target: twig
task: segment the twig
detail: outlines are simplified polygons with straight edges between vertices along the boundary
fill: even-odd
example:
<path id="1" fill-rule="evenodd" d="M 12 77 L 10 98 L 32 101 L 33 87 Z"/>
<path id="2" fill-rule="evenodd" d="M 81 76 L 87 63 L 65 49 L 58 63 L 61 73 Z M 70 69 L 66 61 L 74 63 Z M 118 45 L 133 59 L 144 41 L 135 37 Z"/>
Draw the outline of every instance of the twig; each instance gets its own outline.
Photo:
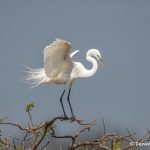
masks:
<path id="1" fill-rule="evenodd" d="M 112 150 L 114 149 L 114 144 L 118 144 L 118 142 L 122 141 L 127 145 L 123 146 L 120 146 L 120 150 L 128 150 L 132 148 L 137 146 L 133 145 L 135 146 L 130 145 L 130 142 L 142 142 L 149 141 L 150 136 L 150 132 L 149 130 L 142 136 L 137 140 L 135 139 L 136 132 L 131 133 L 127 128 L 128 135 L 126 136 L 119 136 L 114 133 L 107 133 L 105 123 L 103 118 L 102 117 L 103 129 L 103 136 L 99 137 L 98 139 L 85 141 L 77 142 L 77 139 L 81 136 L 79 135 L 87 130 L 90 130 L 92 126 L 96 124 L 96 120 L 89 123 L 85 123 L 82 119 L 74 118 L 70 117 L 66 118 L 62 116 L 57 116 L 45 122 L 35 125 L 31 123 L 32 124 L 31 128 L 29 124 L 27 128 L 22 127 L 20 124 L 16 123 L 1 121 L 0 120 L 0 125 L 9 125 L 17 128 L 25 133 L 24 137 L 21 139 L 10 136 L 9 138 L 5 138 L 5 140 L 0 138 L 0 142 L 4 145 L 6 150 L 10 147 L 17 149 L 16 147 L 15 140 L 20 140 L 22 145 L 23 150 L 24 149 L 28 146 L 28 148 L 30 144 L 30 149 L 33 150 L 37 150 L 41 144 L 48 135 L 52 135 L 52 138 L 69 139 L 71 140 L 70 146 L 70 150 L 75 150 L 77 149 L 85 146 L 90 149 L 93 148 L 97 149 Z M 82 126 L 83 127 L 74 134 L 76 135 L 56 135 L 56 130 L 55 132 L 54 124 L 59 121 L 59 122 L 68 121 L 72 121 L 73 119 L 77 124 Z M 42 146 L 42 150 L 50 144 L 49 140 Z M 31 120 L 29 121 L 32 121 L 32 116 L 29 115 L 29 116 Z"/>
<path id="2" fill-rule="evenodd" d="M 32 127 L 34 127 L 34 122 L 33 124 L 32 116 L 30 112 L 31 111 L 27 111 L 27 112 L 29 116 L 29 117 Z"/>

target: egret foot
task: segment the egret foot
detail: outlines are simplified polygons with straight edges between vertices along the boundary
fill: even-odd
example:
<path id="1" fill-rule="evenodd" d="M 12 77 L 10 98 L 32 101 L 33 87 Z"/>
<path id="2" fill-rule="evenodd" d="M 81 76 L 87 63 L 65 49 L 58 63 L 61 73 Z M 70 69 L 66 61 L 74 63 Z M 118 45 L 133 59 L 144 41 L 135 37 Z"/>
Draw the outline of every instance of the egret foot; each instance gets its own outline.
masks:
<path id="1" fill-rule="evenodd" d="M 64 120 L 68 120 L 68 117 L 66 116 L 64 116 Z"/>
<path id="2" fill-rule="evenodd" d="M 68 118 L 65 114 L 64 116 L 62 116 L 61 120 L 60 118 L 61 121 L 68 120 Z"/>
<path id="3" fill-rule="evenodd" d="M 76 115 L 72 114 L 71 122 L 74 122 L 76 117 L 74 116 Z"/>

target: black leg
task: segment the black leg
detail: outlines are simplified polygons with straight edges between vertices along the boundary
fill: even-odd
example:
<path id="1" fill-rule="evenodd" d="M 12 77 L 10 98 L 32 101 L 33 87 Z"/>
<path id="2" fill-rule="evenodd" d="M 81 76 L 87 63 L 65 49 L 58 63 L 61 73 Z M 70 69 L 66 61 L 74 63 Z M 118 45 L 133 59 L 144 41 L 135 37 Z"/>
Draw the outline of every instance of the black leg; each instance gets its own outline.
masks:
<path id="1" fill-rule="evenodd" d="M 71 112 L 73 118 L 75 118 L 75 115 L 74 115 L 72 107 L 71 108 L 70 97 L 71 88 L 70 86 L 67 98 Z"/>
<path id="2" fill-rule="evenodd" d="M 66 118 L 67 118 L 63 104 L 62 99 L 63 101 L 63 96 L 65 92 L 65 90 L 64 90 L 60 98 L 60 102 L 63 110 L 64 116 Z"/>

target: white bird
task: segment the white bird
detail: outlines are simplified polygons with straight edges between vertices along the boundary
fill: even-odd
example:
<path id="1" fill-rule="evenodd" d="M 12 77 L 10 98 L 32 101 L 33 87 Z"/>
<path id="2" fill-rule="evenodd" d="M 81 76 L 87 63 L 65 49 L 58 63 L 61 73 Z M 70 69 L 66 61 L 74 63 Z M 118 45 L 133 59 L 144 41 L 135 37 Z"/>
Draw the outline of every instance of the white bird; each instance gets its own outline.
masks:
<path id="1" fill-rule="evenodd" d="M 56 39 L 53 43 L 44 48 L 44 68 L 32 69 L 28 67 L 27 68 L 27 75 L 26 79 L 27 81 L 31 81 L 32 87 L 35 87 L 41 84 L 65 84 L 65 88 L 60 98 L 60 100 L 63 112 L 65 117 L 67 118 L 67 117 L 63 104 L 63 96 L 68 87 L 68 89 L 69 89 L 67 98 L 69 105 L 71 111 L 72 117 L 75 117 L 70 102 L 70 95 L 72 84 L 76 79 L 81 78 L 93 76 L 96 72 L 98 67 L 97 60 L 102 64 L 103 64 L 103 60 L 101 55 L 99 51 L 96 49 L 91 49 L 87 51 L 86 57 L 87 61 L 91 62 L 93 66 L 90 70 L 85 69 L 85 68 L 80 62 L 76 62 L 72 60 L 72 58 L 75 54 L 79 52 L 79 50 L 77 50 L 71 53 L 71 43 L 61 39 Z"/>

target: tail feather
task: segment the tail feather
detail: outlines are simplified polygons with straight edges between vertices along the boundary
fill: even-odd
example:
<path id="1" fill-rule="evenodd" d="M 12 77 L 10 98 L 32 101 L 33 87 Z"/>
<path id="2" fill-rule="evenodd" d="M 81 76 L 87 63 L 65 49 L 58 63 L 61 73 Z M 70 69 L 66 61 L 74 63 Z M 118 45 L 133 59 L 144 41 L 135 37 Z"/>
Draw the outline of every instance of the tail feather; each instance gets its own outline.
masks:
<path id="1" fill-rule="evenodd" d="M 41 84 L 45 83 L 48 79 L 45 73 L 45 72 L 44 68 L 40 68 L 34 69 L 28 67 L 24 67 L 27 69 L 24 71 L 26 74 L 25 80 L 28 81 L 26 82 L 30 84 L 32 88 L 39 86 Z"/>

